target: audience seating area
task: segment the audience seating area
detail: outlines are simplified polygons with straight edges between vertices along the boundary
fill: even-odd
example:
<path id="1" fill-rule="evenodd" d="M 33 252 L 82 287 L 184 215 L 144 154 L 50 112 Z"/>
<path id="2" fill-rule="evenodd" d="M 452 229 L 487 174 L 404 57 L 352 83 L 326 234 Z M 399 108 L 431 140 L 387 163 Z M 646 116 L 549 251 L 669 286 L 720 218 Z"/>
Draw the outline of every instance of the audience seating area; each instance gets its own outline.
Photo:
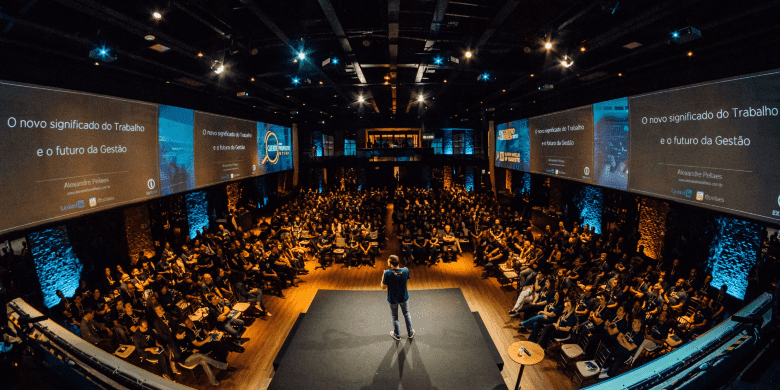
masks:
<path id="1" fill-rule="evenodd" d="M 700 335 L 723 320 L 729 311 L 725 286 L 719 290 L 710 286 L 711 276 L 698 273 L 696 264 L 687 264 L 684 259 L 651 259 L 636 241 L 633 232 L 611 232 L 599 234 L 589 225 L 532 226 L 524 210 L 499 206 L 492 194 L 467 192 L 461 188 L 438 190 L 398 187 L 392 199 L 386 191 L 345 190 L 322 193 L 302 191 L 247 230 L 226 222 L 201 232 L 178 248 L 167 242 L 155 256 L 86 276 L 73 297 L 60 296 L 61 302 L 51 309 L 52 318 L 91 344 L 173 381 L 179 375 L 206 375 L 212 385 L 219 385 L 211 368 L 230 372 L 227 355 L 244 352 L 244 345 L 253 341 L 243 337 L 244 330 L 257 318 L 273 316 L 263 305 L 263 297 L 271 294 L 280 297 L 308 273 L 305 262 L 317 263 L 313 272 L 338 265 L 344 269 L 366 266 L 373 267 L 388 239 L 397 237 L 404 266 L 432 267 L 441 262 L 473 260 L 474 266 L 483 268 L 482 278 L 496 278 L 500 288 L 515 290 L 515 304 L 507 309 L 507 316 L 516 318 L 520 337 L 540 344 L 576 382 L 607 378 L 663 354 Z M 388 204 L 393 207 L 392 226 L 384 226 Z"/>

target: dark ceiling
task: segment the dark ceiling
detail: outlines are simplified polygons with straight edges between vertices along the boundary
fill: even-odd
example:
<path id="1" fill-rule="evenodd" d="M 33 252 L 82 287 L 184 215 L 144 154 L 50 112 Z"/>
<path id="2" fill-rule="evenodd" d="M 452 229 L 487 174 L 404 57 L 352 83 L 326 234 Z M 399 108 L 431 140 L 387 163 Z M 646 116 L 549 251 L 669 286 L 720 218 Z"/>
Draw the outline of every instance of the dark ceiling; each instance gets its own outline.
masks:
<path id="1" fill-rule="evenodd" d="M 780 1 L 644 0 L 523 1 L 515 0 L 164 0 L 3 0 L 0 4 L 0 79 L 30 82 L 165 103 L 272 121 L 362 127 L 425 123 L 430 126 L 484 127 L 489 119 L 505 121 L 633 94 L 780 67 L 780 22 Z M 671 35 L 690 25 L 701 31 L 701 37 L 682 44 Z M 105 62 L 87 56 L 94 48 L 106 48 L 115 61 Z M 225 70 L 220 76 L 211 71 L 214 61 L 224 62 Z M 575 63 L 567 68 L 560 64 L 565 55 Z M 158 44 L 169 49 L 162 52 L 150 48 Z M 328 59 L 338 59 L 338 64 L 322 65 Z M 159 21 L 152 17 L 154 10 L 163 14 Z M 543 47 L 548 40 L 554 45 L 549 51 Z M 467 49 L 474 53 L 471 59 L 464 57 Z M 237 97 L 238 92 L 248 92 L 248 98 Z M 301 50 L 307 58 L 295 61 Z"/>

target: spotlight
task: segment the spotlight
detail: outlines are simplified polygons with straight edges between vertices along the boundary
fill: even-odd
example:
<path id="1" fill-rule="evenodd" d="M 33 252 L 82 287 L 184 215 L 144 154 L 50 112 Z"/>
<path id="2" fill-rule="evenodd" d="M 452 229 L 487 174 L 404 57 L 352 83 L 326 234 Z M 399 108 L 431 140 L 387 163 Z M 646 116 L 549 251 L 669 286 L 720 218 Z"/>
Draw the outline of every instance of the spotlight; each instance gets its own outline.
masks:
<path id="1" fill-rule="evenodd" d="M 224 65 L 221 64 L 213 71 L 217 74 L 221 74 L 224 70 Z"/>
<path id="2" fill-rule="evenodd" d="M 618 76 L 621 77 L 622 77 L 622 73 L 618 73 Z"/>
<path id="3" fill-rule="evenodd" d="M 465 57 L 468 58 L 472 58 L 472 52 L 470 51 L 466 51 L 465 53 Z"/>
<path id="4" fill-rule="evenodd" d="M 339 59 L 337 58 L 333 58 L 332 61 L 333 64 L 336 65 L 339 63 Z"/>
<path id="5" fill-rule="evenodd" d="M 691 51 L 690 50 L 687 54 L 687 56 L 691 57 L 693 56 L 693 52 Z"/>
<path id="6" fill-rule="evenodd" d="M 108 63 L 113 61 L 117 59 L 117 57 L 110 54 L 110 50 L 104 46 L 99 48 L 95 48 L 89 52 L 89 57 L 97 61 Z"/>
<path id="7" fill-rule="evenodd" d="M 365 101 L 364 97 L 361 94 L 358 98 L 358 102 L 361 103 Z"/>
<path id="8" fill-rule="evenodd" d="M 550 42 L 546 42 L 544 46 L 546 48 L 544 49 L 550 50 L 552 47 L 552 43 Z"/>
<path id="9" fill-rule="evenodd" d="M 675 38 L 679 38 L 680 35 L 679 32 L 676 31 L 672 33 L 672 37 Z"/>
<path id="10" fill-rule="evenodd" d="M 441 65 L 443 63 L 443 59 L 441 57 L 437 56 L 438 57 L 434 57 L 434 64 L 437 65 Z"/>
<path id="11" fill-rule="evenodd" d="M 478 78 L 478 80 L 487 81 L 491 78 L 490 77 L 489 73 L 486 72 L 486 73 L 481 74 Z"/>
<path id="12" fill-rule="evenodd" d="M 204 56 L 202 52 L 200 52 L 196 55 L 201 58 Z"/>
<path id="13" fill-rule="evenodd" d="M 156 11 L 155 10 L 152 14 L 153 18 L 157 20 L 160 20 L 162 18 L 162 14 L 160 12 Z"/>
<path id="14" fill-rule="evenodd" d="M 144 36 L 145 40 L 149 41 L 153 41 L 155 38 L 155 36 L 150 34 L 148 35 Z"/>
<path id="15" fill-rule="evenodd" d="M 564 58 L 561 62 L 561 65 L 567 68 L 573 65 L 574 62 L 573 59 L 569 58 L 568 56 L 564 56 Z"/>
<path id="16" fill-rule="evenodd" d="M 298 85 L 300 83 L 300 79 L 296 77 L 297 78 L 293 78 L 292 81 L 293 84 Z"/>
<path id="17" fill-rule="evenodd" d="M 586 51 L 586 47 L 582 46 L 580 49 L 581 52 L 585 52 Z"/>
<path id="18" fill-rule="evenodd" d="M 424 102 L 424 97 L 423 95 L 419 95 L 417 99 L 418 102 Z"/>
<path id="19" fill-rule="evenodd" d="M 307 57 L 306 56 L 304 52 L 299 52 L 297 56 L 298 56 L 298 59 L 303 60 Z"/>

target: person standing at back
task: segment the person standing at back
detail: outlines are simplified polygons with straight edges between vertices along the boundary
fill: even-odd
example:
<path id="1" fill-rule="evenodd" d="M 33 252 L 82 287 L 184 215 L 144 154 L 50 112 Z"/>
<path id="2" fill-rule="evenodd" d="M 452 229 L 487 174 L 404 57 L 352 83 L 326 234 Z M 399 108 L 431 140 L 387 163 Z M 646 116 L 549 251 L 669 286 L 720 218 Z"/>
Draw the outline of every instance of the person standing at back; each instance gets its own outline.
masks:
<path id="1" fill-rule="evenodd" d="M 387 262 L 390 269 L 384 271 L 382 280 L 380 286 L 383 290 L 387 288 L 388 294 L 387 300 L 390 304 L 393 328 L 391 335 L 396 341 L 400 341 L 400 326 L 398 318 L 398 308 L 400 305 L 405 321 L 409 339 L 413 339 L 415 333 L 412 327 L 411 316 L 408 310 L 408 299 L 407 282 L 410 278 L 408 267 L 400 268 L 400 262 L 398 256 L 390 255 Z"/>

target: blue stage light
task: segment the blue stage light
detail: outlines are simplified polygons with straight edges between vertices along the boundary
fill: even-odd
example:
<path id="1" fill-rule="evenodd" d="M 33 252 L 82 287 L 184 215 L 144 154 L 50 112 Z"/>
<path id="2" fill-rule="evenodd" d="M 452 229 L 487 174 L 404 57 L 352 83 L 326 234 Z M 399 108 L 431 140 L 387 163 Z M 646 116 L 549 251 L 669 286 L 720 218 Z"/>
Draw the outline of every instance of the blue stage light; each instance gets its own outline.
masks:
<path id="1" fill-rule="evenodd" d="M 434 58 L 434 64 L 439 65 L 441 65 L 443 63 L 443 59 L 440 57 L 438 56 Z"/>
<path id="2" fill-rule="evenodd" d="M 339 59 L 337 58 L 333 58 L 332 60 L 332 64 L 337 65 L 339 63 Z"/>
<path id="3" fill-rule="evenodd" d="M 480 75 L 480 79 L 483 81 L 488 81 L 490 78 L 490 74 L 488 73 L 484 73 Z"/>
<path id="4" fill-rule="evenodd" d="M 672 35 L 673 38 L 679 38 L 679 33 L 677 32 L 673 32 Z"/>
<path id="5" fill-rule="evenodd" d="M 300 83 L 300 79 L 298 78 L 293 78 L 292 80 L 293 84 L 298 85 Z"/>
<path id="6" fill-rule="evenodd" d="M 300 60 L 304 60 L 306 57 L 305 53 L 303 52 L 299 52 L 298 55 L 297 55 Z"/>

